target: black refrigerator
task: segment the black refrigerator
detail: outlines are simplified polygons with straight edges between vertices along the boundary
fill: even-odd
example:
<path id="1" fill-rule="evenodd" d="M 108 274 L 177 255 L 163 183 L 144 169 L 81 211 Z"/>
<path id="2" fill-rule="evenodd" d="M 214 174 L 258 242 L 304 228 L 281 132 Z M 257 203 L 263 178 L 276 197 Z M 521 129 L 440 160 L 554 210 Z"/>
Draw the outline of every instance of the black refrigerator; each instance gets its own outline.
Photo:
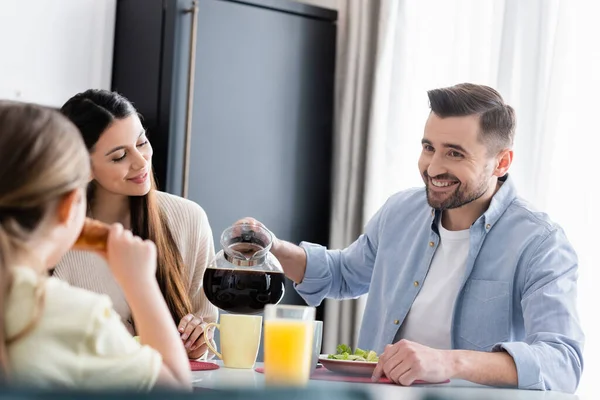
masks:
<path id="1" fill-rule="evenodd" d="M 112 87 L 132 101 L 142 116 L 155 152 L 153 162 L 159 189 L 194 200 L 205 209 L 212 227 L 216 250 L 220 249 L 219 239 L 221 232 L 239 218 L 249 216 L 259 219 L 280 238 L 297 243 L 303 240 L 327 245 L 330 213 L 333 110 L 337 12 L 286 0 L 118 0 L 116 22 Z M 284 304 L 304 304 L 288 281 Z M 316 316 L 322 319 L 322 308 Z"/>

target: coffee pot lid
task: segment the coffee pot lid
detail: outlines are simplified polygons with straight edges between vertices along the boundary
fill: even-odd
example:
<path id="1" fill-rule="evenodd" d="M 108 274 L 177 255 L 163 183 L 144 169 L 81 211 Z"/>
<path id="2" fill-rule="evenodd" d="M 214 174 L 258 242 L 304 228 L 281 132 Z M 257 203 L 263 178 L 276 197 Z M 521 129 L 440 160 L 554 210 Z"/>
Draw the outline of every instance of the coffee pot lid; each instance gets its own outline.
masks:
<path id="1" fill-rule="evenodd" d="M 210 268 L 225 269 L 246 269 L 254 271 L 275 272 L 283 273 L 283 270 L 278 260 L 270 252 L 274 238 L 273 234 L 263 226 L 252 224 L 238 224 L 230 227 L 224 230 L 221 235 L 220 242 L 222 249 L 216 256 Z"/>

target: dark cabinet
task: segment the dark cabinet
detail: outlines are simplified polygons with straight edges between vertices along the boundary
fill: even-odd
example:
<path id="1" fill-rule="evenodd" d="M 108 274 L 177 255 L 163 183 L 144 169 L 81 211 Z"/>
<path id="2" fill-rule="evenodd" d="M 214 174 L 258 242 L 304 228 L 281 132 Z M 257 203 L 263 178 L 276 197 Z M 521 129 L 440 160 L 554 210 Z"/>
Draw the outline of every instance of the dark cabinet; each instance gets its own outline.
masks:
<path id="1" fill-rule="evenodd" d="M 294 242 L 304 240 L 327 244 L 329 230 L 336 28 L 337 12 L 284 0 L 229 1 L 223 0 L 118 0 L 112 87 L 132 100 L 142 115 L 155 151 L 154 160 L 155 172 L 160 189 L 180 195 L 186 186 L 187 197 L 201 205 L 206 211 L 213 229 L 216 250 L 220 249 L 219 236 L 223 230 L 241 217 L 252 216 L 262 221 L 281 238 Z M 302 301 L 289 285 L 284 301 L 290 303 Z M 194 68 L 190 71 L 190 57 L 194 55 Z M 189 89 L 193 89 L 193 101 L 189 101 Z"/>

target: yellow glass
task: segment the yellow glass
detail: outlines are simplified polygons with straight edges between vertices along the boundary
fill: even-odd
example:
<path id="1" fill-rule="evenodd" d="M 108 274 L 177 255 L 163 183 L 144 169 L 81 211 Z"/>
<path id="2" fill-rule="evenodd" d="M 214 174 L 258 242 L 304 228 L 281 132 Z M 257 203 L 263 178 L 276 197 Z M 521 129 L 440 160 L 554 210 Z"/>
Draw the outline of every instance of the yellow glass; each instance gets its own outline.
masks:
<path id="1" fill-rule="evenodd" d="M 264 358 L 265 378 L 267 385 L 288 386 L 305 386 L 309 379 L 313 342 L 315 309 L 311 307 L 293 306 L 282 305 L 278 306 L 268 305 L 265 309 L 264 336 Z"/>

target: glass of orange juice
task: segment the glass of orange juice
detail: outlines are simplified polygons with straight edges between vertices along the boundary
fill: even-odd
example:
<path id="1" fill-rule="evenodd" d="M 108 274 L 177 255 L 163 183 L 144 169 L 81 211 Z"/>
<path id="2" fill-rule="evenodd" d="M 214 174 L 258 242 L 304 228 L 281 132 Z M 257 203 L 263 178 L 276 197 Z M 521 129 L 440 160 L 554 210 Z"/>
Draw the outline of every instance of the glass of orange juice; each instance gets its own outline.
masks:
<path id="1" fill-rule="evenodd" d="M 286 386 L 305 386 L 309 379 L 314 330 L 315 308 L 311 307 L 286 305 L 267 305 L 264 310 L 264 360 L 265 378 L 267 385 Z"/>

